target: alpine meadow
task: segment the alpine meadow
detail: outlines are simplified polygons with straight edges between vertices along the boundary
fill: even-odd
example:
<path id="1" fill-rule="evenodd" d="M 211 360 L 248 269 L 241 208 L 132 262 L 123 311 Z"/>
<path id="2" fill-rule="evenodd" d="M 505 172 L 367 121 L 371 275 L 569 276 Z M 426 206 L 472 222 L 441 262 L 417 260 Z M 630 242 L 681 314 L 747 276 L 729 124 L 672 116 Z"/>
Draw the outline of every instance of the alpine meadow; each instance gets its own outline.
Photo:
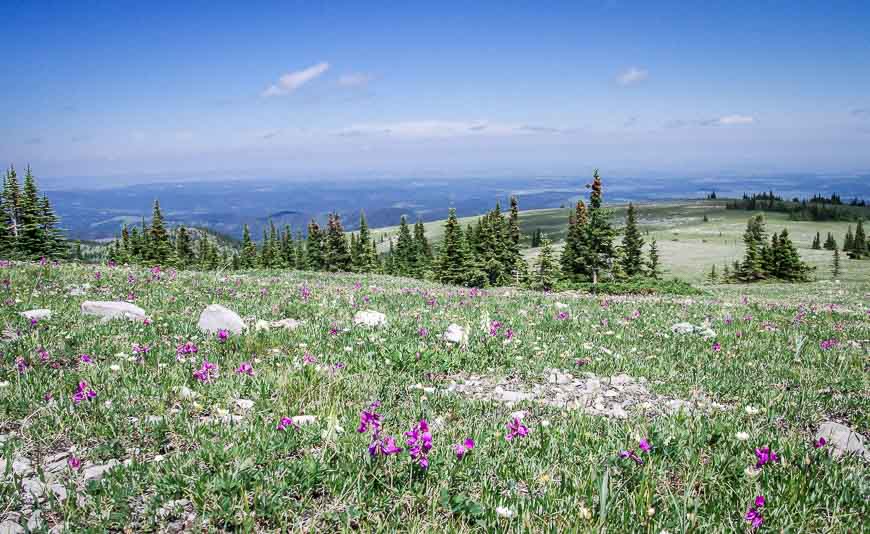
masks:
<path id="1" fill-rule="evenodd" d="M 0 5 L 0 15 L 11 29 L 3 48 L 0 156 L 0 534 L 98 532 L 605 532 L 609 533 L 870 532 L 870 151 L 869 7 L 847 2 L 795 8 L 744 3 L 703 6 L 668 3 L 362 5 L 302 4 L 32 4 Z"/>

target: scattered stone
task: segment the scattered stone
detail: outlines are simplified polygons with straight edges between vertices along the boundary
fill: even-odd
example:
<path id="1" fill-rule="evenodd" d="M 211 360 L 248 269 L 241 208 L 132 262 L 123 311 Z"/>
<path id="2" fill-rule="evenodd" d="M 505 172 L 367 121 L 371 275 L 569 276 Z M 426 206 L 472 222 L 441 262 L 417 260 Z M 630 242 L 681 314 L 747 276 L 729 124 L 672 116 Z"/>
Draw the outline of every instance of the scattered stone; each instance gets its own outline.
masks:
<path id="1" fill-rule="evenodd" d="M 561 302 L 556 302 L 555 304 L 555 308 L 559 310 L 564 310 L 569 308 L 569 305 Z"/>
<path id="2" fill-rule="evenodd" d="M 299 426 L 303 426 L 315 423 L 317 421 L 317 417 L 313 415 L 299 415 L 291 417 L 291 418 L 295 424 Z"/>
<path id="3" fill-rule="evenodd" d="M 458 344 L 463 343 L 467 343 L 468 337 L 467 333 L 464 328 L 454 323 L 453 323 L 448 326 L 447 330 L 443 333 L 443 339 L 448 342 Z"/>
<path id="4" fill-rule="evenodd" d="M 186 400 L 190 400 L 196 398 L 199 394 L 186 386 L 178 386 L 176 389 L 177 395 L 178 393 L 179 398 Z"/>
<path id="5" fill-rule="evenodd" d="M 87 284 L 83 286 L 79 287 L 73 287 L 69 288 L 68 295 L 71 296 L 84 296 L 87 294 L 87 290 L 91 287 Z"/>
<path id="6" fill-rule="evenodd" d="M 271 327 L 271 325 L 268 321 L 262 320 L 257 320 L 255 324 L 255 331 L 259 332 L 262 331 L 269 331 Z"/>
<path id="7" fill-rule="evenodd" d="M 691 323 L 683 322 L 684 323 L 679 323 L 672 325 L 671 330 L 673 333 L 680 334 L 690 334 L 695 331 L 695 327 Z"/>
<path id="8" fill-rule="evenodd" d="M 117 460 L 112 459 L 105 464 L 101 464 L 93 465 L 84 469 L 83 473 L 84 479 L 88 481 L 93 480 L 100 480 L 112 469 L 120 464 Z"/>
<path id="9" fill-rule="evenodd" d="M 715 338 L 717 333 L 713 330 L 709 328 L 704 328 L 706 329 L 701 330 L 699 334 L 705 339 Z"/>
<path id="10" fill-rule="evenodd" d="M 187 499 L 180 499 L 176 500 L 171 500 L 163 504 L 156 512 L 157 517 L 163 519 L 174 516 L 176 513 L 186 509 L 190 505 L 190 501 Z"/>
<path id="11" fill-rule="evenodd" d="M 81 314 L 101 317 L 103 322 L 114 319 L 121 318 L 133 321 L 144 321 L 146 318 L 145 311 L 141 308 L 128 302 L 116 301 L 86 301 L 81 304 Z"/>
<path id="12" fill-rule="evenodd" d="M 822 423 L 816 435 L 816 440 L 823 437 L 826 441 L 826 445 L 830 446 L 834 451 L 834 455 L 839 457 L 845 454 L 855 454 L 870 462 L 870 451 L 867 450 L 864 437 L 857 433 L 847 426 L 836 422 L 829 422 Z"/>
<path id="13" fill-rule="evenodd" d="M 10 520 L 7 520 L 0 523 L 0 534 L 17 534 L 26 532 L 25 528 L 15 522 Z"/>
<path id="14" fill-rule="evenodd" d="M 277 321 L 272 322 L 271 326 L 275 328 L 282 328 L 288 330 L 294 330 L 298 328 L 301 324 L 301 322 L 291 318 L 288 318 Z"/>
<path id="15" fill-rule="evenodd" d="M 253 400 L 245 399 L 236 399 L 236 406 L 240 409 L 244 411 L 250 410 L 254 407 L 255 403 Z"/>
<path id="16" fill-rule="evenodd" d="M 373 326 L 371 327 L 381 326 L 386 324 L 386 316 L 382 313 L 371 310 L 358 311 L 354 316 L 353 321 L 355 325 Z"/>
<path id="17" fill-rule="evenodd" d="M 38 321 L 50 319 L 52 315 L 52 311 L 48 309 L 35 309 L 32 310 L 21 312 L 21 315 L 25 318 L 30 320 L 34 320 Z"/>
<path id="18" fill-rule="evenodd" d="M 12 473 L 19 476 L 23 476 L 32 472 L 32 463 L 27 457 L 18 457 L 13 459 L 12 466 Z M 7 460 L 0 458 L 0 476 L 6 472 Z"/>
<path id="19" fill-rule="evenodd" d="M 200 316 L 198 323 L 199 329 L 205 333 L 215 334 L 220 330 L 226 330 L 233 334 L 240 334 L 246 329 L 246 325 L 238 314 L 231 310 L 219 304 L 213 304 L 206 307 Z"/>

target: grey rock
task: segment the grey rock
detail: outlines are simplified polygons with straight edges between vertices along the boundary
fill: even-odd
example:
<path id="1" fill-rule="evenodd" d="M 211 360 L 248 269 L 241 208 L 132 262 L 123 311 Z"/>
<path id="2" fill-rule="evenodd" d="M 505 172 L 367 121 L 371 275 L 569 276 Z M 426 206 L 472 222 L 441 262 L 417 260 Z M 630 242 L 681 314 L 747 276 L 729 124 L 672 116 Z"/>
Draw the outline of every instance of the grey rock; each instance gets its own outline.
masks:
<path id="1" fill-rule="evenodd" d="M 0 534 L 17 534 L 26 532 L 25 528 L 13 521 L 7 520 L 0 523 Z"/>
<path id="2" fill-rule="evenodd" d="M 85 480 L 100 480 L 112 469 L 119 465 L 118 461 L 113 459 L 105 464 L 101 464 L 93 465 L 84 469 L 83 475 Z"/>
<path id="3" fill-rule="evenodd" d="M 826 445 L 830 446 L 834 451 L 834 456 L 841 456 L 844 454 L 855 454 L 862 457 L 866 460 L 870 461 L 870 451 L 867 450 L 864 437 L 857 433 L 847 426 L 836 422 L 824 422 L 820 426 L 815 439 L 823 438 L 827 441 Z"/>
<path id="4" fill-rule="evenodd" d="M 287 318 L 281 320 L 272 322 L 271 326 L 275 328 L 282 328 L 288 330 L 294 330 L 301 326 L 302 322 L 291 318 Z"/>
<path id="5" fill-rule="evenodd" d="M 443 339 L 448 342 L 457 344 L 462 343 L 467 340 L 467 334 L 463 328 L 454 323 L 449 325 L 447 329 L 443 335 Z"/>
<path id="6" fill-rule="evenodd" d="M 234 334 L 240 334 L 246 329 L 246 325 L 238 314 L 231 310 L 218 304 L 213 304 L 206 307 L 200 315 L 198 326 L 200 330 L 206 333 L 214 334 L 221 330 L 226 330 Z"/>
<path id="7" fill-rule="evenodd" d="M 32 310 L 21 312 L 21 315 L 27 319 L 40 321 L 41 320 L 46 320 L 51 319 L 52 311 L 48 309 L 36 309 Z"/>
<path id="8" fill-rule="evenodd" d="M 128 302 L 118 301 L 86 301 L 81 304 L 81 312 L 85 315 L 101 317 L 104 321 L 121 318 L 133 321 L 144 321 L 146 318 L 145 311 L 141 308 Z"/>
<path id="9" fill-rule="evenodd" d="M 386 316 L 382 313 L 371 310 L 363 310 L 357 312 L 354 316 L 353 321 L 355 325 L 372 326 L 372 327 L 386 325 Z"/>
<path id="10" fill-rule="evenodd" d="M 672 325 L 671 330 L 673 333 L 680 334 L 689 334 L 695 332 L 695 327 L 691 323 L 683 322 L 684 323 L 679 323 Z"/>

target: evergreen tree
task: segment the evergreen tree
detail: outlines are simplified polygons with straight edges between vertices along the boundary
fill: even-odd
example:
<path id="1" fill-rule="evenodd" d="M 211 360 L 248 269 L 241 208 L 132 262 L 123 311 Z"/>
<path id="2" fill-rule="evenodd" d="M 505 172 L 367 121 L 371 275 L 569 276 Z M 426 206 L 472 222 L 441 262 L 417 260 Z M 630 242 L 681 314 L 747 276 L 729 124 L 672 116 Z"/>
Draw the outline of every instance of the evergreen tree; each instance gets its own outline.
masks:
<path id="1" fill-rule="evenodd" d="M 160 208 L 158 200 L 155 200 L 153 208 L 151 225 L 148 237 L 148 246 L 146 259 L 157 265 L 164 265 L 170 263 L 173 255 L 173 251 Z"/>
<path id="2" fill-rule="evenodd" d="M 301 270 L 305 270 L 308 265 L 308 261 L 306 251 L 306 242 L 303 238 L 302 231 L 297 231 L 296 241 L 295 239 L 296 247 L 295 255 L 296 263 L 296 269 Z"/>
<path id="3" fill-rule="evenodd" d="M 554 261 L 552 248 L 549 239 L 544 239 L 542 243 L 542 248 L 536 261 L 534 270 L 531 279 L 531 288 L 541 290 L 549 290 L 554 287 L 558 279 L 559 270 L 555 261 Z"/>
<path id="4" fill-rule="evenodd" d="M 240 268 L 246 269 L 250 269 L 255 267 L 257 263 L 257 249 L 256 244 L 252 241 L 249 228 L 246 223 L 243 227 L 243 234 L 242 243 L 239 261 Z M 207 264 L 208 259 L 207 257 L 204 259 Z"/>
<path id="5" fill-rule="evenodd" d="M 832 278 L 836 280 L 839 276 L 841 267 L 840 264 L 840 259 L 839 250 L 834 249 L 833 254 L 832 265 L 831 270 Z"/>
<path id="6" fill-rule="evenodd" d="M 401 215 L 398 236 L 396 243 L 394 255 L 390 254 L 393 259 L 393 274 L 401 276 L 415 276 L 416 252 L 416 248 L 407 221 L 406 216 Z"/>
<path id="7" fill-rule="evenodd" d="M 776 269 L 773 275 L 781 279 L 789 281 L 804 281 L 808 280 L 808 275 L 811 270 L 810 266 L 802 261 L 795 247 L 789 237 L 787 229 L 783 229 L 778 238 L 778 247 Z"/>
<path id="8" fill-rule="evenodd" d="M 650 243 L 648 254 L 647 270 L 649 278 L 655 279 L 659 279 L 661 276 L 660 262 L 656 239 L 653 239 Z"/>
<path id="9" fill-rule="evenodd" d="M 821 233 L 817 232 L 812 242 L 811 248 L 814 250 L 820 250 L 821 248 L 821 243 L 820 234 Z"/>
<path id="10" fill-rule="evenodd" d="M 836 241 L 832 233 L 828 231 L 827 237 L 823 245 L 824 249 L 829 250 L 833 250 L 838 248 Z"/>
<path id="11" fill-rule="evenodd" d="M 560 259 L 561 270 L 564 277 L 573 280 L 586 277 L 588 273 L 584 261 L 588 255 L 587 238 L 587 233 L 588 216 L 585 204 L 581 200 L 576 203 L 574 212 L 569 217 L 569 223 L 564 246 Z M 537 241 L 541 242 L 542 238 L 539 234 Z"/>
<path id="12" fill-rule="evenodd" d="M 718 280 L 718 275 L 716 270 L 716 266 L 717 265 L 713 264 L 711 270 L 707 276 L 707 280 L 711 283 L 716 283 Z"/>
<path id="13" fill-rule="evenodd" d="M 176 229 L 175 240 L 175 246 L 176 256 L 179 267 L 184 268 L 191 266 L 194 262 L 195 259 L 189 234 L 184 226 L 180 226 Z"/>
<path id="14" fill-rule="evenodd" d="M 366 218 L 365 213 L 361 210 L 359 222 L 359 235 L 357 241 L 358 251 L 356 257 L 356 263 L 355 270 L 362 272 L 374 272 L 377 268 L 377 254 L 375 244 L 371 237 Z"/>
<path id="15" fill-rule="evenodd" d="M 543 239 L 543 234 L 541 229 L 537 228 L 532 234 L 531 243 L 531 248 L 536 248 L 540 247 Z"/>
<path id="16" fill-rule="evenodd" d="M 350 252 L 338 212 L 329 215 L 325 248 L 325 269 L 331 272 L 341 272 L 350 271 L 352 266 Z"/>
<path id="17" fill-rule="evenodd" d="M 324 270 L 324 255 L 323 236 L 319 226 L 313 218 L 308 226 L 308 231 L 305 255 L 306 253 L 307 269 L 314 271 Z"/>
<path id="18" fill-rule="evenodd" d="M 843 252 L 848 252 L 852 249 L 854 242 L 854 238 L 851 225 L 850 224 L 844 237 Z"/>
<path id="19" fill-rule="evenodd" d="M 200 231 L 197 245 L 196 261 L 199 267 L 204 270 L 208 269 L 209 241 L 205 232 Z"/>
<path id="20" fill-rule="evenodd" d="M 414 275 L 419 278 L 423 278 L 425 273 L 430 266 L 432 259 L 432 249 L 425 235 L 425 228 L 422 220 L 418 219 L 415 224 L 414 229 L 413 241 L 414 247 Z"/>
<path id="21" fill-rule="evenodd" d="M 296 267 L 296 250 L 293 241 L 292 233 L 289 225 L 285 225 L 283 232 L 281 234 L 281 248 L 282 266 L 286 268 L 295 269 Z"/>
<path id="22" fill-rule="evenodd" d="M 26 169 L 22 193 L 20 197 L 20 213 L 18 237 L 18 247 L 20 256 L 27 259 L 36 259 L 42 255 L 46 244 L 42 234 L 38 192 L 33 174 L 29 165 Z"/>
<path id="23" fill-rule="evenodd" d="M 628 207 L 626 225 L 623 236 L 621 255 L 621 266 L 625 275 L 630 278 L 642 275 L 644 270 L 643 259 L 643 251 L 644 241 L 637 226 L 636 211 L 631 202 Z"/>
<path id="24" fill-rule="evenodd" d="M 753 281 L 762 279 L 766 277 L 765 266 L 765 260 L 762 248 L 766 239 L 764 225 L 764 220 L 762 215 L 756 215 L 749 219 L 746 230 L 743 237 L 745 248 L 744 259 L 740 267 L 738 277 L 744 281 Z"/>
<path id="25" fill-rule="evenodd" d="M 82 250 L 81 245 L 81 241 L 77 241 L 75 245 L 74 252 L 74 259 L 79 261 L 83 260 Z"/>
<path id="26" fill-rule="evenodd" d="M 444 236 L 441 243 L 439 255 L 435 265 L 435 276 L 438 281 L 445 284 L 464 285 L 467 279 L 467 268 L 466 245 L 462 230 L 457 219 L 455 208 L 450 208 L 448 217 L 444 229 Z"/>
<path id="27" fill-rule="evenodd" d="M 579 259 L 585 267 L 591 274 L 593 284 L 597 283 L 600 273 L 611 266 L 614 254 L 613 243 L 616 234 L 609 222 L 610 212 L 602 207 L 603 201 L 602 183 L 597 168 L 594 172 L 589 201 L 588 222 L 585 226 L 585 242 Z"/>
<path id="28" fill-rule="evenodd" d="M 870 250 L 868 250 L 868 244 L 863 225 L 863 220 L 859 219 L 857 223 L 851 248 L 848 254 L 851 259 L 861 259 L 870 255 Z"/>
<path id="29" fill-rule="evenodd" d="M 521 232 L 519 222 L 519 213 L 518 200 L 516 196 L 510 196 L 510 212 L 508 220 L 509 249 L 511 262 L 515 263 L 517 258 L 521 258 L 520 246 Z"/>
<path id="30" fill-rule="evenodd" d="M 11 165 L 5 176 L 2 199 L 4 226 L 8 229 L 7 233 L 8 243 L 6 247 L 7 251 L 14 256 L 18 251 L 18 244 L 20 220 L 20 203 L 21 193 L 16 171 Z"/>
<path id="31" fill-rule="evenodd" d="M 268 269 L 273 267 L 274 257 L 272 243 L 265 228 L 263 228 L 262 244 L 260 250 L 260 255 L 258 261 L 260 267 Z"/>
<path id="32" fill-rule="evenodd" d="M 40 220 L 41 230 L 45 245 L 43 252 L 46 256 L 59 259 L 67 257 L 68 245 L 60 230 L 57 227 L 59 220 L 52 208 L 49 200 L 47 196 L 43 195 L 39 204 Z"/>

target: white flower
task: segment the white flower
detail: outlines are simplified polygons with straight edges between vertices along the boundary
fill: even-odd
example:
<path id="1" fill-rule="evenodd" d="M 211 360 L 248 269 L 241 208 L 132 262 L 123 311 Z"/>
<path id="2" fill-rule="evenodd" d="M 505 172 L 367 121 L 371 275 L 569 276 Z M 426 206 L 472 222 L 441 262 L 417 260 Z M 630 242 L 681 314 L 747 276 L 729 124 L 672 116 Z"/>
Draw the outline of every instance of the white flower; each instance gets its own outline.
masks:
<path id="1" fill-rule="evenodd" d="M 749 415 L 754 415 L 758 414 L 760 410 L 757 408 L 751 405 L 747 405 L 745 408 L 745 412 Z"/>
<path id="2" fill-rule="evenodd" d="M 655 515 L 656 511 L 657 510 L 653 507 L 649 507 L 647 511 L 647 515 L 650 517 L 652 517 Z"/>
<path id="3" fill-rule="evenodd" d="M 758 476 L 761 472 L 761 470 L 756 468 L 752 466 L 748 466 L 744 471 L 747 477 L 752 478 L 754 478 Z"/>
<path id="4" fill-rule="evenodd" d="M 592 515 L 591 511 L 583 505 L 581 503 L 579 510 L 579 514 L 581 518 L 586 520 L 591 519 Z"/>
<path id="5" fill-rule="evenodd" d="M 737 432 L 735 436 L 737 440 L 741 441 L 745 441 L 749 439 L 750 435 L 746 432 L 740 431 L 742 432 Z"/>
<path id="6" fill-rule="evenodd" d="M 120 366 L 116 364 L 113 364 L 109 367 L 111 371 L 116 372 L 120 371 L 121 367 Z"/>
<path id="7" fill-rule="evenodd" d="M 7 381 L 0 381 L 0 388 L 5 388 L 9 386 L 11 382 Z"/>
<path id="8" fill-rule="evenodd" d="M 514 516 L 516 512 L 506 507 L 500 506 L 495 509 L 497 515 L 501 517 L 510 518 Z"/>

